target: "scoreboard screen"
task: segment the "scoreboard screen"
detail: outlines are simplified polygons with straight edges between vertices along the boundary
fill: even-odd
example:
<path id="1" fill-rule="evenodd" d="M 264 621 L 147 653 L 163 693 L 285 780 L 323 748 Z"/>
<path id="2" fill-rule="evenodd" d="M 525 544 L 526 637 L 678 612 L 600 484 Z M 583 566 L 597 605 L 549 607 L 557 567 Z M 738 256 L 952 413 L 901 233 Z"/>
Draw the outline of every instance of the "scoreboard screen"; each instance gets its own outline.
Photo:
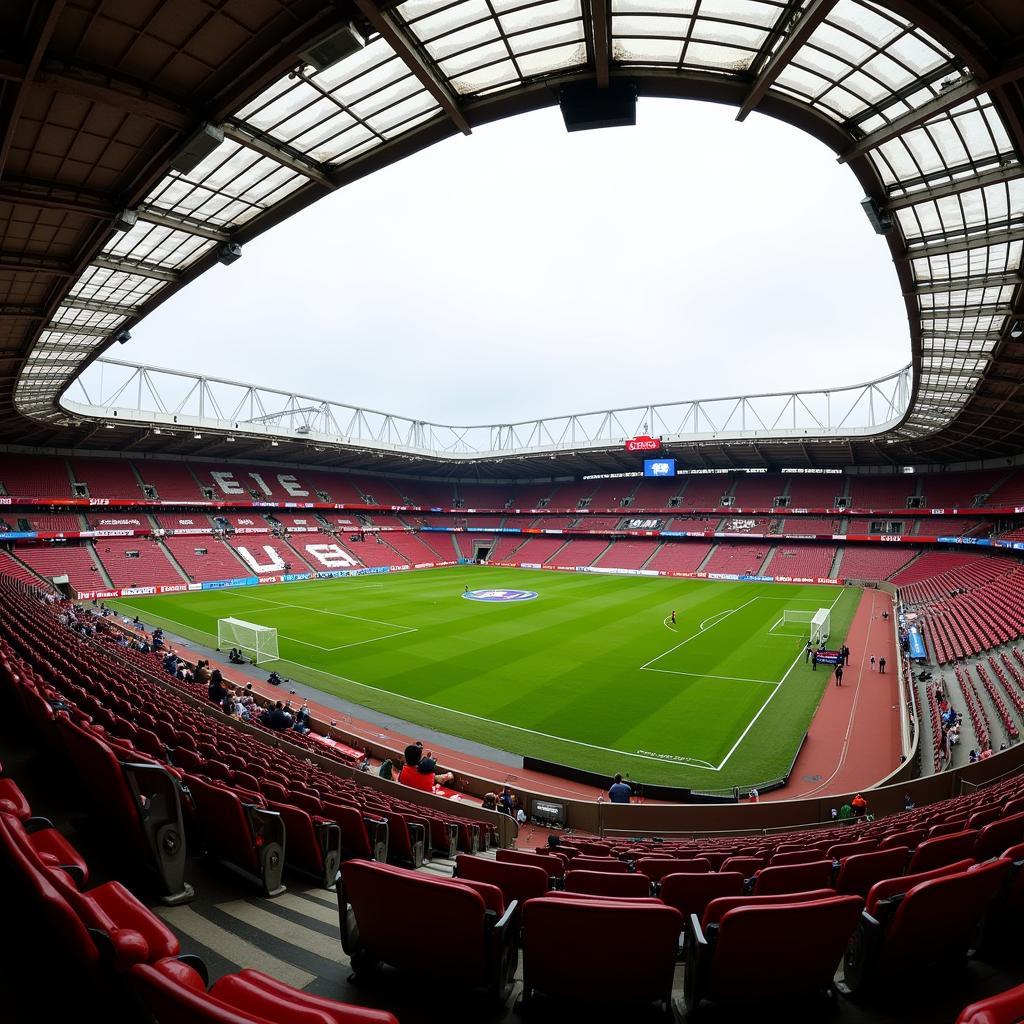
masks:
<path id="1" fill-rule="evenodd" d="M 676 459 L 648 459 L 644 460 L 644 477 L 672 477 L 676 475 Z"/>

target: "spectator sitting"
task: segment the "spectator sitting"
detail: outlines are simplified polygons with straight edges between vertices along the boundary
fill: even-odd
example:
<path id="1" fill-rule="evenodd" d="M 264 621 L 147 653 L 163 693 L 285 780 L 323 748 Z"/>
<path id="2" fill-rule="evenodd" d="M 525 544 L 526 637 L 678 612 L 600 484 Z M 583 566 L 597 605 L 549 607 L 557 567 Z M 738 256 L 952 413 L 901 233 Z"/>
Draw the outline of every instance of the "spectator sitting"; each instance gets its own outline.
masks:
<path id="1" fill-rule="evenodd" d="M 390 758 L 386 758 L 382 762 L 378 771 L 379 778 L 380 777 L 387 780 L 393 780 L 393 763 Z"/>
<path id="2" fill-rule="evenodd" d="M 270 685 L 280 685 L 281 681 L 281 677 L 279 675 L 275 670 L 270 673 L 267 680 Z"/>
<path id="3" fill-rule="evenodd" d="M 441 785 L 446 785 L 454 780 L 454 773 L 450 772 L 438 772 L 437 767 L 437 762 L 433 757 L 432 752 L 428 751 L 425 756 L 422 756 L 419 762 L 416 766 L 416 770 L 421 774 L 433 776 L 436 784 Z M 422 744 L 417 745 L 422 749 Z"/>
<path id="4" fill-rule="evenodd" d="M 311 730 L 310 721 L 310 712 L 307 701 L 304 700 L 296 716 L 294 726 L 294 730 L 302 734 L 306 734 Z"/>
<path id="5" fill-rule="evenodd" d="M 497 804 L 497 794 L 493 792 L 488 792 L 484 794 L 482 802 L 482 808 L 490 810 L 496 810 Z"/>
<path id="6" fill-rule="evenodd" d="M 211 702 L 221 704 L 227 695 L 227 691 L 219 674 L 215 677 L 211 678 L 208 685 L 208 695 Z"/>
<path id="7" fill-rule="evenodd" d="M 976 763 L 979 759 L 977 751 L 975 749 L 971 749 L 969 753 L 969 763 Z"/>
<path id="8" fill-rule="evenodd" d="M 279 701 L 261 717 L 261 721 L 269 728 L 278 731 L 282 731 L 291 729 L 293 724 L 292 715 L 286 710 L 280 701 Z"/>
<path id="9" fill-rule="evenodd" d="M 863 815 L 865 813 L 867 806 L 867 800 L 859 792 L 853 799 L 850 805 L 854 815 L 858 817 Z"/>
<path id="10" fill-rule="evenodd" d="M 908 792 L 904 797 L 904 811 L 910 811 L 916 808 L 916 804 L 911 795 Z"/>
<path id="11" fill-rule="evenodd" d="M 986 747 L 980 754 L 978 759 L 981 760 L 987 759 L 993 756 L 993 752 L 991 747 Z"/>
<path id="12" fill-rule="evenodd" d="M 497 810 L 508 815 L 512 815 L 513 811 L 513 796 L 510 789 L 506 784 L 503 788 L 498 800 Z"/>
<path id="13" fill-rule="evenodd" d="M 436 763 L 432 757 L 424 758 L 422 745 L 411 744 L 405 748 L 405 764 L 399 775 L 399 782 L 416 789 L 426 792 L 432 792 L 435 783 L 443 784 L 454 778 L 450 772 L 440 776 L 435 774 Z M 421 771 L 421 763 L 425 760 L 429 767 Z"/>
<path id="14" fill-rule="evenodd" d="M 549 834 L 547 841 L 548 849 L 557 849 L 560 845 L 560 836 L 553 834 Z"/>

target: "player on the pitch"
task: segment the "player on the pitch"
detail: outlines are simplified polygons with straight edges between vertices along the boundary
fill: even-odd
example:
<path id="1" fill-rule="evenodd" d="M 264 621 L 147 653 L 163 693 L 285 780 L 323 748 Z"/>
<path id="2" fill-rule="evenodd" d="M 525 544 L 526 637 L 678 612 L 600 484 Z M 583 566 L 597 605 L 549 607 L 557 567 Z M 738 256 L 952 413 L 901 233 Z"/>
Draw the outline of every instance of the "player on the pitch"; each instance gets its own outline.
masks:
<path id="1" fill-rule="evenodd" d="M 671 621 L 672 625 L 675 625 L 677 620 L 676 619 L 676 612 L 674 608 L 671 612 Z"/>

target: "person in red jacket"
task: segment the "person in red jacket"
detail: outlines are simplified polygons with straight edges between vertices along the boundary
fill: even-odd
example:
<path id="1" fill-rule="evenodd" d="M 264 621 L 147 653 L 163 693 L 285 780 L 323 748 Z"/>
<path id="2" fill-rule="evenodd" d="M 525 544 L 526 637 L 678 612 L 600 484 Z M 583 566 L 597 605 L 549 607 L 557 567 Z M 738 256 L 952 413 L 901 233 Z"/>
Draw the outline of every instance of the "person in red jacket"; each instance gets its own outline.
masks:
<path id="1" fill-rule="evenodd" d="M 432 792 L 435 784 L 444 785 L 455 779 L 453 773 L 435 773 L 436 762 L 429 752 L 425 755 L 421 744 L 411 744 L 405 748 L 405 764 L 399 775 L 399 782 L 414 788 L 427 792 Z"/>

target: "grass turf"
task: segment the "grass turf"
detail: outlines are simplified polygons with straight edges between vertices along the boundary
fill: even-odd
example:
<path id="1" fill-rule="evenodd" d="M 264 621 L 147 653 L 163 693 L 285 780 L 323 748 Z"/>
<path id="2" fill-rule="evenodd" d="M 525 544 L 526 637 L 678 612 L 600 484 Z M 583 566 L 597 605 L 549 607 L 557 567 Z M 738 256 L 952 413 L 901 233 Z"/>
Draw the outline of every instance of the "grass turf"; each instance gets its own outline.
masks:
<path id="1" fill-rule="evenodd" d="M 832 605 L 831 647 L 843 642 L 861 592 L 850 588 L 594 575 L 468 566 L 454 568 L 111 601 L 122 611 L 196 642 L 215 646 L 218 618 L 233 617 L 277 628 L 282 661 L 266 665 L 320 689 L 408 720 L 507 750 L 606 773 L 628 772 L 634 780 L 710 790 L 753 785 L 785 774 L 831 675 L 825 665 L 813 672 L 802 656 L 801 626 L 774 627 L 785 609 L 808 611 Z M 539 593 L 535 601 L 486 603 L 462 599 L 465 586 L 475 589 L 529 589 Z M 678 614 L 674 630 L 668 618 L 673 608 Z"/>

